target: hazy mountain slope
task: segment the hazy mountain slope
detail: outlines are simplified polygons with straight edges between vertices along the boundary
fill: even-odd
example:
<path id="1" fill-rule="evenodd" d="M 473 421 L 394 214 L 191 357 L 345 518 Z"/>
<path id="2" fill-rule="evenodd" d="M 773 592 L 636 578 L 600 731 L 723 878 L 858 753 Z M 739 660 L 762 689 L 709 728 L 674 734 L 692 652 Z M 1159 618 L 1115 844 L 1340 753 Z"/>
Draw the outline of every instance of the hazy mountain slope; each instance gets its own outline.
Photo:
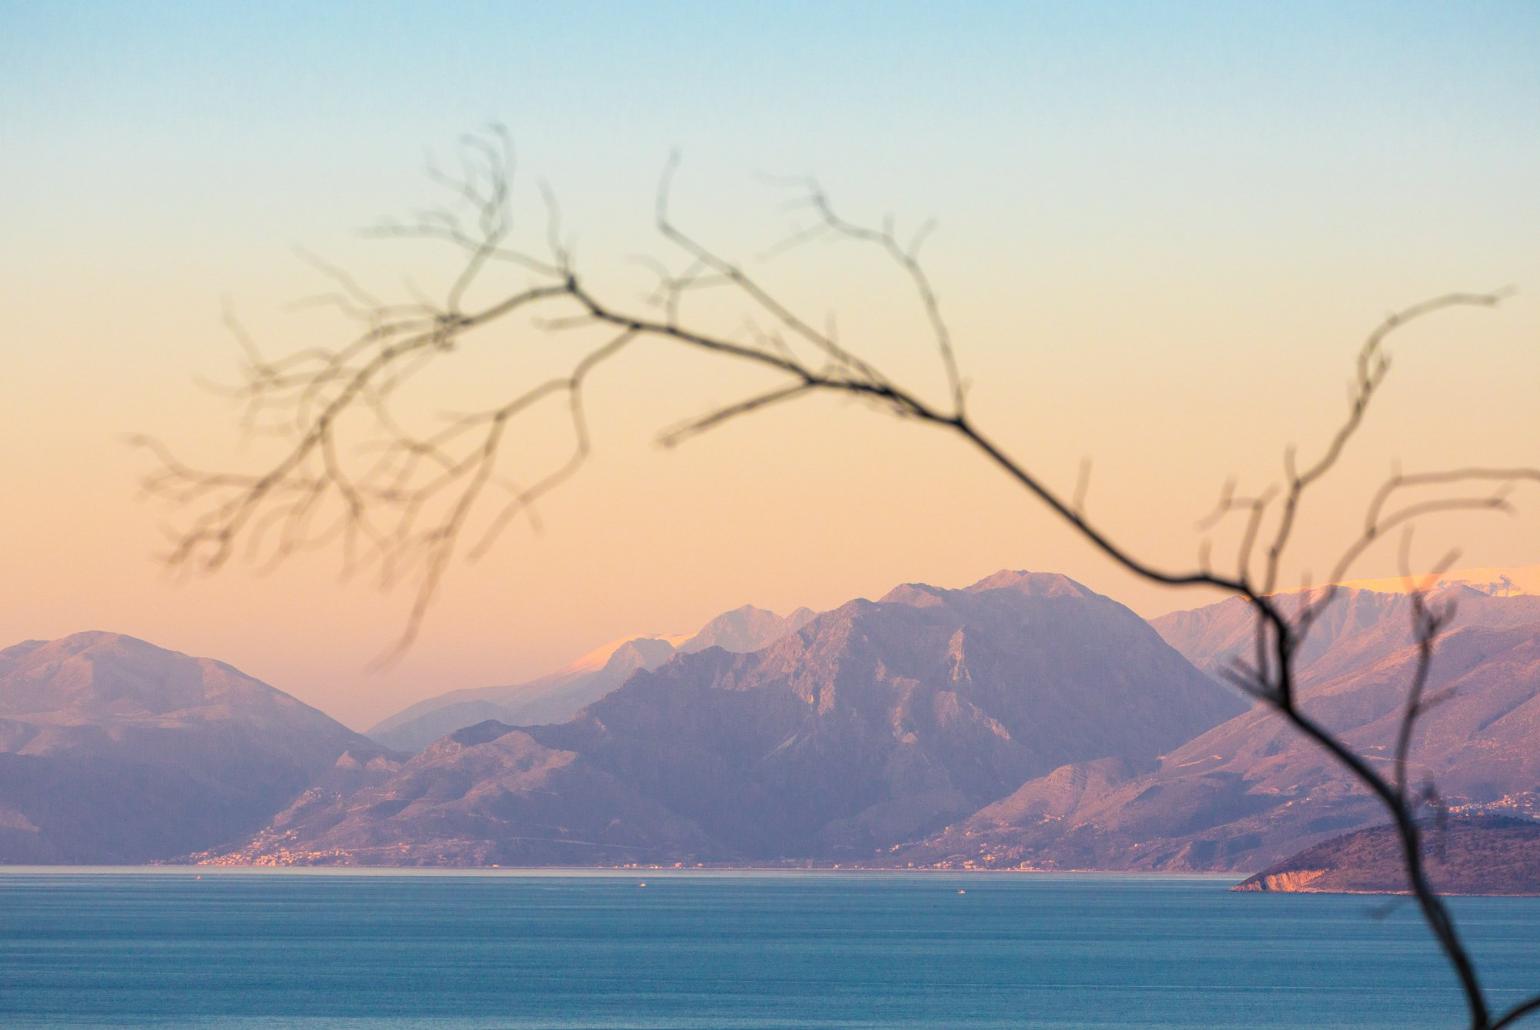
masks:
<path id="1" fill-rule="evenodd" d="M 815 617 L 816 613 L 805 607 L 797 609 L 788 615 L 781 616 L 772 611 L 746 605 L 715 617 L 693 636 L 677 646 L 680 652 L 692 653 L 714 647 L 736 653 L 751 653 L 769 645 L 789 633 L 800 629 Z"/>
<path id="2" fill-rule="evenodd" d="M 1429 880 L 1443 894 L 1540 894 L 1540 822 L 1491 816 L 1450 818 L 1443 826 L 1431 823 L 1424 826 L 1424 861 Z M 1399 836 L 1391 825 L 1382 825 L 1342 835 L 1307 849 L 1251 877 L 1232 888 L 1239 891 L 1407 893 L 1407 880 Z"/>
<path id="3" fill-rule="evenodd" d="M 688 653 L 714 646 L 737 652 L 755 651 L 805 624 L 814 614 L 804 607 L 784 617 L 764 609 L 745 606 L 718 616 L 688 639 L 641 637 L 610 645 L 580 659 L 557 673 L 523 684 L 458 690 L 421 701 L 373 726 L 368 732 L 369 737 L 395 748 L 416 752 L 455 730 L 491 719 L 511 725 L 531 725 L 564 721 L 619 686 L 637 669 L 655 669 L 678 651 Z"/>
<path id="4" fill-rule="evenodd" d="M 1342 587 L 1311 631 L 1297 659 L 1300 680 L 1311 681 L 1349 672 L 1412 642 L 1412 604 L 1406 593 Z M 1230 599 L 1191 611 L 1173 612 L 1150 621 L 1163 638 L 1202 670 L 1215 672 L 1236 657 L 1250 659 L 1254 651 L 1255 615 L 1242 599 Z M 1442 586 L 1433 596 L 1439 601 L 1455 603 L 1455 616 L 1450 628 L 1472 624 L 1494 629 L 1527 626 L 1540 623 L 1540 595 L 1495 596 L 1463 585 Z M 1287 610 L 1298 604 L 1297 596 L 1283 599 Z"/>
<path id="5" fill-rule="evenodd" d="M 584 761 L 579 755 L 542 746 L 528 734 L 492 721 L 454 732 L 400 766 L 371 775 L 353 791 L 308 791 L 245 847 L 208 860 L 215 864 L 336 864 L 419 866 L 645 864 L 718 856 L 721 851 L 697 827 L 641 795 L 632 786 Z"/>
<path id="6" fill-rule="evenodd" d="M 256 829 L 349 751 L 364 762 L 381 755 L 383 749 L 314 709 L 222 663 L 171 652 L 130 637 L 92 631 L 50 642 L 31 641 L 0 651 L 0 862 L 134 862 L 173 856 L 237 839 Z"/>
<path id="7" fill-rule="evenodd" d="M 617 687 L 636 670 L 656 667 L 676 653 L 672 644 L 660 638 L 639 638 L 617 645 L 599 666 L 582 660 L 561 671 L 526 684 L 458 690 L 419 702 L 369 729 L 368 736 L 386 745 L 408 751 L 418 751 L 453 731 L 491 719 L 511 724 L 534 724 L 563 720 Z"/>
<path id="8" fill-rule="evenodd" d="M 861 859 L 1008 793 L 1025 779 L 1067 762 L 1114 755 L 1133 767 L 1150 767 L 1160 753 L 1245 707 L 1197 671 L 1129 610 L 1060 576 L 1001 573 L 964 591 L 905 585 L 878 602 L 852 601 L 756 653 L 735 655 L 716 647 L 676 657 L 652 672 L 642 670 L 568 723 L 513 730 L 489 722 L 436 745 L 383 786 L 340 798 L 274 828 L 241 854 L 250 859 L 382 861 L 400 853 L 415 861 L 483 861 L 487 855 L 517 856 L 520 861 L 606 861 L 604 853 L 576 854 L 565 842 L 576 837 L 604 844 L 610 853 L 757 859 L 797 856 Z M 561 774 L 530 781 L 483 762 L 482 748 L 506 748 L 537 763 L 560 762 Z M 496 819 L 467 819 L 488 790 L 500 798 Z M 413 777 L 421 762 L 429 763 L 443 789 L 423 790 Z"/>
<path id="9" fill-rule="evenodd" d="M 1256 708 L 1209 730 L 1165 756 L 1156 770 L 1140 775 L 1104 763 L 1057 770 L 903 853 L 904 861 L 952 864 L 1255 870 L 1332 834 L 1384 819 L 1381 810 L 1304 739 L 1269 711 Z M 1418 783 L 1432 781 L 1449 804 L 1470 810 L 1535 808 L 1540 778 L 1540 611 L 1534 597 L 1493 598 L 1460 589 L 1460 618 L 1438 647 L 1428 691 L 1442 699 L 1420 722 L 1411 767 Z M 1302 674 L 1303 708 L 1370 758 L 1387 764 L 1417 653 L 1401 620 L 1407 617 L 1405 597 L 1348 593 L 1323 627 L 1323 646 L 1307 658 Z M 1185 632 L 1206 617 L 1210 625 L 1180 641 L 1205 664 L 1235 645 L 1228 612 L 1201 611 L 1180 626 Z"/>

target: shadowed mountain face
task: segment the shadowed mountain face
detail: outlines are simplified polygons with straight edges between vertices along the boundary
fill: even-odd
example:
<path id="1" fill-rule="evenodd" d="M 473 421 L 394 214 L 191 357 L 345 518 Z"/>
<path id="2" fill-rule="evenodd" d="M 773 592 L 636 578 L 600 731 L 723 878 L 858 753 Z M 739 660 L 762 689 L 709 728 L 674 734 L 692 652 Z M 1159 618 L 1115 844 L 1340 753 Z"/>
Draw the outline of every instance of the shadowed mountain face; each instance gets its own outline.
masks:
<path id="1" fill-rule="evenodd" d="M 717 848 L 698 827 L 638 792 L 635 787 L 568 752 L 542 746 L 528 734 L 491 721 L 452 733 L 398 767 L 378 766 L 345 783 L 323 784 L 304 793 L 243 848 L 218 856 L 197 856 L 214 864 L 346 864 L 405 866 L 564 865 L 606 865 L 685 860 L 714 854 Z"/>
<path id="2" fill-rule="evenodd" d="M 457 854 L 536 863 L 581 860 L 773 859 L 788 856 L 863 859 L 969 812 L 1059 765 L 1113 755 L 1130 768 L 1150 768 L 1161 753 L 1243 709 L 1242 702 L 1195 670 L 1128 609 L 1059 576 L 1002 573 L 959 592 L 918 585 L 900 587 L 878 602 L 852 601 L 751 655 L 712 647 L 639 672 L 567 723 L 514 729 L 492 722 L 459 732 L 363 790 L 284 814 L 239 857 L 258 861 L 456 861 Z"/>
<path id="3" fill-rule="evenodd" d="M 1540 894 L 1540 822 L 1487 815 L 1451 818 L 1443 826 L 1432 822 L 1423 827 L 1425 868 L 1431 883 L 1441 892 L 1459 894 Z M 1407 893 L 1408 885 L 1399 836 L 1391 825 L 1383 825 L 1342 835 L 1307 849 L 1251 877 L 1231 889 L 1241 891 Z"/>
<path id="4" fill-rule="evenodd" d="M 1215 727 L 1167 754 L 1154 771 L 1140 773 L 1111 761 L 1070 765 L 1026 783 L 1008 797 L 904 853 L 917 864 L 1038 865 L 1069 867 L 1254 870 L 1346 829 L 1383 821 L 1384 812 L 1311 744 L 1272 712 L 1258 707 Z M 1458 603 L 1458 617 L 1437 648 L 1428 691 L 1440 700 L 1420 721 L 1412 754 L 1413 784 L 1433 783 L 1455 811 L 1534 811 L 1540 796 L 1540 597 L 1495 597 L 1457 586 L 1435 598 Z M 1304 710 L 1389 772 L 1397 726 L 1418 655 L 1411 639 L 1409 601 L 1403 596 L 1349 590 L 1340 596 L 1304 653 L 1300 681 Z M 1250 617 L 1230 601 L 1157 621 L 1156 626 L 1202 668 L 1213 668 L 1249 644 Z"/>
<path id="5" fill-rule="evenodd" d="M 744 606 L 718 616 L 688 639 L 641 637 L 603 648 L 558 672 L 524 684 L 458 690 L 421 701 L 370 728 L 368 736 L 391 747 L 414 752 L 457 730 L 490 719 L 513 725 L 531 725 L 564 721 L 620 686 L 634 671 L 655 669 L 677 653 L 691 653 L 715 646 L 734 652 L 754 652 L 806 624 L 815 614 L 803 607 L 784 617 L 764 609 Z"/>
<path id="6" fill-rule="evenodd" d="M 92 631 L 50 642 L 31 641 L 0 651 L 0 863 L 113 863 L 165 858 L 247 836 L 348 752 L 353 762 L 383 761 L 382 749 L 314 709 L 219 662 L 181 655 L 126 636 Z"/>

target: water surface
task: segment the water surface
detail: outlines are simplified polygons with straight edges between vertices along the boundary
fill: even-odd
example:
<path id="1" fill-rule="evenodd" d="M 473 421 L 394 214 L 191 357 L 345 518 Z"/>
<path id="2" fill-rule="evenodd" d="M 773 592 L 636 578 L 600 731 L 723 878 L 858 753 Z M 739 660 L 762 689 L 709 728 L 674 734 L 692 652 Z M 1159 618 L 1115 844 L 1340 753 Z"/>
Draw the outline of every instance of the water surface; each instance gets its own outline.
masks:
<path id="1" fill-rule="evenodd" d="M 1379 898 L 1228 893 L 1226 879 L 1101 876 L 775 873 L 486 873 L 460 874 L 129 871 L 0 870 L 0 1025 L 393 1026 L 720 1030 L 782 1028 L 885 1027 L 969 1030 L 1010 1027 L 1453 1027 L 1461 1024 L 1460 995 L 1409 905 Z M 1469 898 L 1456 901 L 1457 916 L 1500 1000 L 1540 986 L 1540 899 Z"/>

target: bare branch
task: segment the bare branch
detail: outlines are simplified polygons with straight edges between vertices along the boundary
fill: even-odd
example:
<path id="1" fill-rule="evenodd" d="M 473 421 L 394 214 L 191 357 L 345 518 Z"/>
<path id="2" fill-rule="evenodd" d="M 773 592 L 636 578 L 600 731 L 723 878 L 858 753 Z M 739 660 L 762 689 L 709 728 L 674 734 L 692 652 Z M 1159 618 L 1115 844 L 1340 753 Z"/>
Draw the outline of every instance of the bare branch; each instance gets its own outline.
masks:
<path id="1" fill-rule="evenodd" d="M 1361 534 L 1345 548 L 1324 585 L 1293 602 L 1274 594 L 1307 496 L 1341 461 L 1389 372 L 1387 342 L 1404 326 L 1447 308 L 1495 306 L 1503 293 L 1451 293 L 1408 307 L 1379 323 L 1359 348 L 1346 414 L 1317 458 L 1301 469 L 1288 451 L 1283 484 L 1242 497 L 1231 480 L 1198 528 L 1205 532 L 1242 512 L 1235 570 L 1215 571 L 1206 537 L 1195 568 L 1161 566 L 1122 544 L 1084 512 L 1091 465 L 1086 461 L 1068 498 L 1058 493 L 971 419 L 952 335 L 920 253 L 931 223 L 901 242 L 891 218 L 876 229 L 844 220 L 815 181 L 799 180 L 799 206 L 816 220 L 767 252 L 777 256 L 817 239 L 846 239 L 874 247 L 904 274 L 941 363 L 947 402 L 926 401 L 933 389 L 896 382 L 878 368 L 873 350 L 841 342 L 830 317 L 822 330 L 747 271 L 679 227 L 669 209 L 678 156 L 664 166 L 654 213 L 658 234 L 684 260 L 681 271 L 650 262 L 657 285 L 639 311 L 603 297 L 579 275 L 553 194 L 542 185 L 548 257 L 535 257 L 510 244 L 514 152 L 505 132 L 497 128 L 461 141 L 458 170 L 428 169 L 450 203 L 371 230 L 373 236 L 447 242 L 464 260 L 437 300 L 415 289 L 409 303 L 386 303 L 340 270 L 315 261 L 333 288 L 316 299 L 358 323 L 358 333 L 333 349 L 309 348 L 269 362 L 231 316 L 231 328 L 247 360 L 244 383 L 233 391 L 251 424 L 276 411 L 294 432 L 277 456 L 255 472 L 206 472 L 181 463 L 161 443 L 137 439 L 159 465 L 144 481 L 144 490 L 192 511 L 167 558 L 172 567 L 219 569 L 239 544 L 276 562 L 302 549 L 342 542 L 346 569 L 377 564 L 383 586 L 414 579 L 412 609 L 392 657 L 411 645 L 476 514 L 497 490 L 506 493 L 467 554 L 484 555 L 508 525 L 581 468 L 592 448 L 583 390 L 592 371 L 642 338 L 774 372 L 778 385 L 672 426 L 660 438 L 669 446 L 760 411 L 818 393 L 866 400 L 895 416 L 944 430 L 1019 486 L 1117 566 L 1151 584 L 1216 589 L 1247 604 L 1256 622 L 1253 656 L 1220 670 L 1223 678 L 1285 719 L 1379 801 L 1397 828 L 1413 897 L 1459 980 L 1475 1027 L 1492 1030 L 1540 1008 L 1540 999 L 1516 1006 L 1494 1022 L 1473 964 L 1447 909 L 1423 872 L 1417 798 L 1408 786 L 1408 760 L 1418 719 L 1441 696 L 1428 691 L 1433 650 L 1452 613 L 1427 603 L 1425 582 L 1411 590 L 1418 659 L 1401 713 L 1392 780 L 1299 707 L 1296 663 L 1301 646 L 1352 566 L 1376 540 L 1441 512 L 1512 511 L 1508 493 L 1518 482 L 1540 482 L 1535 469 L 1474 466 L 1390 477 L 1370 499 Z M 449 418 L 434 431 L 411 430 L 395 405 L 421 370 L 443 362 L 474 334 L 519 312 L 530 316 L 540 333 L 603 329 L 605 342 L 574 351 L 569 371 L 531 386 L 507 388 L 499 405 Z M 506 441 L 523 416 L 548 398 L 565 398 L 573 445 L 565 460 L 519 487 L 499 470 Z M 742 305 L 742 330 L 712 332 L 686 323 L 685 299 L 709 288 Z M 534 277 L 532 282 L 479 306 L 471 304 L 494 261 Z M 1410 492 L 1451 488 L 1433 496 Z"/>

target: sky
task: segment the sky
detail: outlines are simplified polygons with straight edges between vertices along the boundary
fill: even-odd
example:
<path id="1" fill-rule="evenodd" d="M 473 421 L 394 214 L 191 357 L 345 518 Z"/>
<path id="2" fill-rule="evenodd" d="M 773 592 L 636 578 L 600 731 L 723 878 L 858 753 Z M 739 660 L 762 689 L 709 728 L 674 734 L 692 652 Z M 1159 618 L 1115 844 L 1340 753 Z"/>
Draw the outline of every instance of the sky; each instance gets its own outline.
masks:
<path id="1" fill-rule="evenodd" d="M 248 469 L 263 453 L 239 437 L 234 409 L 196 383 L 232 379 L 239 353 L 220 322 L 227 303 L 273 353 L 338 341 L 336 321 L 290 303 L 324 286 L 296 248 L 324 256 L 384 292 L 444 279 L 444 256 L 418 245 L 360 239 L 357 229 L 436 202 L 423 162 L 492 120 L 507 126 L 520 150 L 519 225 L 543 233 L 536 179 L 549 181 L 584 268 L 621 298 L 641 298 L 632 257 L 667 253 L 650 228 L 652 196 L 668 154 L 681 153 L 675 210 L 696 235 L 751 262 L 795 220 L 767 175 L 814 175 L 851 218 L 938 226 L 925 251 L 982 427 L 1062 491 L 1092 462 L 1087 509 L 1120 539 L 1170 565 L 1193 563 L 1199 521 L 1229 475 L 1251 490 L 1278 477 L 1284 448 L 1319 449 L 1341 415 L 1356 344 L 1388 311 L 1449 290 L 1517 289 L 1497 310 L 1446 312 L 1395 339 L 1393 374 L 1349 460 L 1302 524 L 1295 578 L 1320 570 L 1353 531 L 1368 493 L 1394 467 L 1538 464 L 1540 353 L 1540 7 L 1528 3 L 1176 4 L 27 4 L 0 0 L 0 370 L 1 643 L 105 628 L 223 659 L 361 728 L 414 700 L 449 689 L 529 679 L 619 635 L 684 632 L 735 605 L 827 608 L 913 579 L 958 587 L 1003 567 L 1065 572 L 1149 615 L 1206 601 L 1145 586 L 1120 573 L 955 440 L 847 403 L 814 400 L 742 421 L 674 450 L 655 446 L 657 430 L 754 388 L 742 370 L 653 347 L 610 365 L 592 384 L 594 458 L 584 470 L 475 565 L 456 563 L 414 649 L 386 669 L 369 666 L 401 629 L 410 596 L 339 578 L 336 554 L 179 580 L 155 560 L 177 515 L 139 495 L 146 462 L 123 437 L 148 432 L 206 463 Z M 813 246 L 763 264 L 766 281 L 817 320 L 836 313 L 843 339 L 933 395 L 940 385 L 920 311 L 890 267 L 851 247 Z M 1430 563 L 1455 543 L 1470 566 L 1540 563 L 1540 492 L 1516 492 L 1514 517 L 1449 518 L 1419 533 L 1415 560 Z M 510 331 L 505 353 L 450 366 L 421 401 L 427 411 L 528 375 L 548 339 Z M 519 460 L 538 467 L 564 445 L 560 420 L 536 421 Z M 1393 576 L 1399 559 L 1390 543 L 1367 554 L 1355 575 Z"/>

